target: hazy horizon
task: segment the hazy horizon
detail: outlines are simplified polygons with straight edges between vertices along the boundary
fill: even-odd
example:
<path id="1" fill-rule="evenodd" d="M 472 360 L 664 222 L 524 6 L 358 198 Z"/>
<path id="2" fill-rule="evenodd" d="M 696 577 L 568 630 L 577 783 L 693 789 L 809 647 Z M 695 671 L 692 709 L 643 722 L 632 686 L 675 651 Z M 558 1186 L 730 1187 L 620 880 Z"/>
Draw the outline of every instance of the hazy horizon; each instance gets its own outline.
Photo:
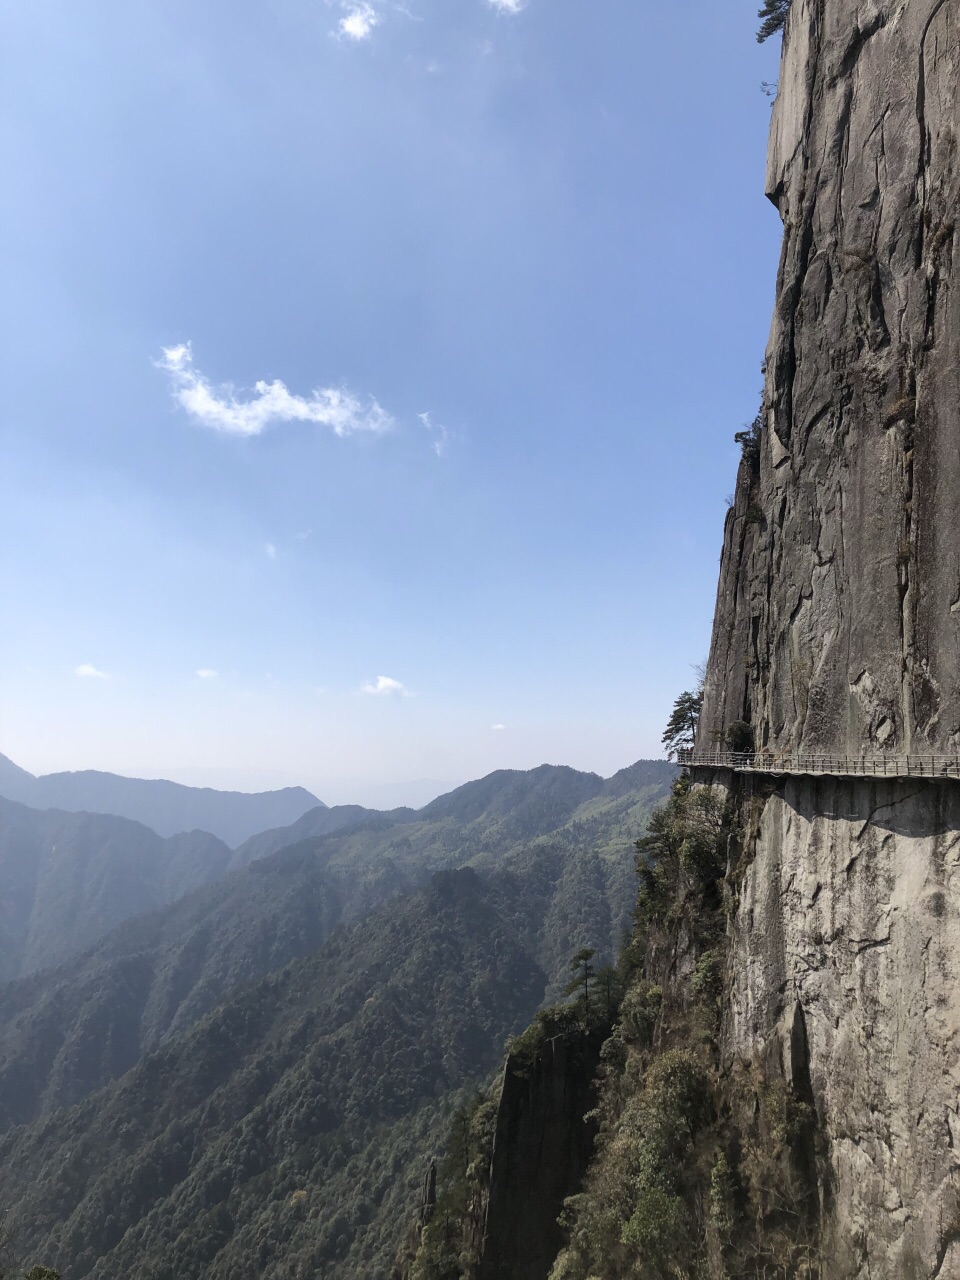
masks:
<path id="1" fill-rule="evenodd" d="M 122 768 L 105 768 L 87 763 L 78 763 L 55 769 L 35 769 L 16 757 L 4 752 L 14 764 L 37 776 L 48 773 L 77 772 L 90 769 L 149 780 L 168 780 L 189 786 L 247 793 L 279 790 L 290 787 L 303 787 L 327 805 L 359 804 L 369 808 L 386 809 L 401 807 L 420 808 L 435 798 L 500 768 L 532 769 L 544 764 L 569 765 L 567 760 L 541 760 L 529 765 L 500 765 L 475 776 L 443 779 L 416 777 L 376 781 L 363 777 L 337 776 L 317 777 L 305 772 L 290 772 L 267 768 L 246 770 L 223 767 L 160 766 L 132 772 Z M 608 771 L 573 765 L 569 766 L 607 778 L 642 759 L 663 759 L 662 751 L 652 756 L 638 756 Z"/>

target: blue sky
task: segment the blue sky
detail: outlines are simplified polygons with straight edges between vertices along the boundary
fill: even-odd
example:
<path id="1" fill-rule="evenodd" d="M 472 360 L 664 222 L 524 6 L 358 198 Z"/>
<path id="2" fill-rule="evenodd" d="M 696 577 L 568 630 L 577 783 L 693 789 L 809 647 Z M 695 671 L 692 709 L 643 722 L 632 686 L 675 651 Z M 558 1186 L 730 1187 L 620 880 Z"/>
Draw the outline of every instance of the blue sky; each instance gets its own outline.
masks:
<path id="1" fill-rule="evenodd" d="M 2 583 L 9 624 L 0 630 L 0 750 L 34 771 L 91 767 L 244 786 L 302 782 L 337 801 L 407 779 L 463 780 L 499 768 L 563 762 L 605 773 L 657 753 L 664 717 L 707 649 L 724 508 L 737 466 L 732 435 L 755 413 L 780 240 L 779 220 L 761 191 L 770 105 L 759 84 L 776 79 L 779 48 L 754 43 L 757 2 L 653 4 L 643 0 L 370 0 L 165 0 L 38 1 L 4 7 L 3 378 Z"/>

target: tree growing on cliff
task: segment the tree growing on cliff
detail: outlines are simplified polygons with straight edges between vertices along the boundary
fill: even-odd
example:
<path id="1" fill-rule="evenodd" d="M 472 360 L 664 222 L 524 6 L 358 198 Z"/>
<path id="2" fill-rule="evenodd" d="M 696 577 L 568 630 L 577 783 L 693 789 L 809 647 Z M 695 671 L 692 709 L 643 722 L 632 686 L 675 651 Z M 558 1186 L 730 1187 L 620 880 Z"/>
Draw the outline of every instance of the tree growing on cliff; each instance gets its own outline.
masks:
<path id="1" fill-rule="evenodd" d="M 759 475 L 760 467 L 760 456 L 764 418 L 764 413 L 762 405 L 754 420 L 745 430 L 735 433 L 734 440 L 741 448 L 743 460 L 748 464 L 753 472 Z"/>
<path id="2" fill-rule="evenodd" d="M 581 948 L 575 954 L 570 963 L 570 969 L 574 975 L 565 989 L 566 994 L 582 994 L 584 1013 L 585 1019 L 589 1019 L 591 985 L 594 980 L 595 972 L 591 962 L 595 954 L 595 948 Z"/>
<path id="3" fill-rule="evenodd" d="M 758 12 L 758 16 L 761 20 L 761 25 L 757 34 L 757 40 L 761 43 L 783 29 L 793 0 L 764 0 L 764 4 Z"/>
<path id="4" fill-rule="evenodd" d="M 662 738 L 662 743 L 669 759 L 674 758 L 679 750 L 693 748 L 703 701 L 703 693 L 702 688 L 695 692 L 686 690 L 677 699 Z"/>

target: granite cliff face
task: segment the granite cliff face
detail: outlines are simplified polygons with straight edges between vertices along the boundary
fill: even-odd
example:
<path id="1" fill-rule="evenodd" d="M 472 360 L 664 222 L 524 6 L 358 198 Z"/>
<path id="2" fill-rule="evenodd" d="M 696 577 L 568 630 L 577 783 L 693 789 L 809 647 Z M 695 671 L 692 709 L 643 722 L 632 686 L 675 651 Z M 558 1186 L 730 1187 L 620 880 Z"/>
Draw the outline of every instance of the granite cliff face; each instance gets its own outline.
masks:
<path id="1" fill-rule="evenodd" d="M 756 745 L 778 751 L 915 754 L 960 750 L 960 364 L 960 293 L 954 277 L 960 211 L 960 0 L 794 0 L 787 28 L 768 156 L 767 191 L 785 222 L 776 307 L 767 355 L 764 430 L 758 474 L 742 466 L 735 505 L 728 514 L 701 741 L 742 719 L 753 723 Z"/>
<path id="2" fill-rule="evenodd" d="M 727 1073 L 763 1059 L 801 1095 L 811 1096 L 822 1141 L 819 1195 L 823 1280 L 960 1277 L 960 994 L 956 985 L 960 956 L 960 789 L 956 783 L 793 778 L 760 802 L 757 833 L 733 918 L 729 970 L 732 982 L 723 1041 Z"/>
<path id="3" fill-rule="evenodd" d="M 475 1280 L 541 1280 L 546 1276 L 564 1241 L 558 1221 L 566 1197 L 576 1191 L 588 1165 L 596 1128 L 584 1119 L 596 1101 L 594 1081 L 602 1036 L 586 1037 L 577 1032 L 547 1037 L 533 1061 L 524 1065 L 511 1055 L 505 1065 L 490 1164 L 488 1189 L 484 1198 Z"/>
<path id="4" fill-rule="evenodd" d="M 960 0 L 793 0 L 769 145 L 767 188 L 785 223 L 776 308 L 767 356 L 764 425 L 758 462 L 744 461 L 727 521 L 700 745 L 708 748 L 737 720 L 751 723 L 757 748 L 785 756 L 803 753 L 899 757 L 960 751 L 960 295 L 954 276 L 960 199 Z M 818 1180 L 823 1278 L 960 1277 L 960 861 L 960 782 L 792 778 L 752 785 L 748 778 L 717 774 L 741 814 L 742 873 L 731 879 L 727 1009 L 721 1046 L 728 1074 L 761 1061 L 811 1098 L 820 1137 Z"/>

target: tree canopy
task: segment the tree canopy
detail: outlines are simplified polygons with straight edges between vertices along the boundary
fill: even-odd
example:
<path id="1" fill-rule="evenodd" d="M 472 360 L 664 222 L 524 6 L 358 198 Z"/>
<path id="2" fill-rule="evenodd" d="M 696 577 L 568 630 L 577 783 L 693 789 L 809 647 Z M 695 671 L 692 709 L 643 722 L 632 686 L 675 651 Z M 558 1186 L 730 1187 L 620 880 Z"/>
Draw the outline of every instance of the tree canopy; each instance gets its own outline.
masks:
<path id="1" fill-rule="evenodd" d="M 676 699 L 670 718 L 662 737 L 662 743 L 670 759 L 674 758 L 679 750 L 690 748 L 694 745 L 695 737 L 703 702 L 703 690 L 685 691 Z"/>
<path id="2" fill-rule="evenodd" d="M 793 0 L 764 0 L 764 4 L 758 12 L 758 16 L 761 20 L 761 25 L 757 34 L 757 40 L 761 43 L 783 29 Z"/>

